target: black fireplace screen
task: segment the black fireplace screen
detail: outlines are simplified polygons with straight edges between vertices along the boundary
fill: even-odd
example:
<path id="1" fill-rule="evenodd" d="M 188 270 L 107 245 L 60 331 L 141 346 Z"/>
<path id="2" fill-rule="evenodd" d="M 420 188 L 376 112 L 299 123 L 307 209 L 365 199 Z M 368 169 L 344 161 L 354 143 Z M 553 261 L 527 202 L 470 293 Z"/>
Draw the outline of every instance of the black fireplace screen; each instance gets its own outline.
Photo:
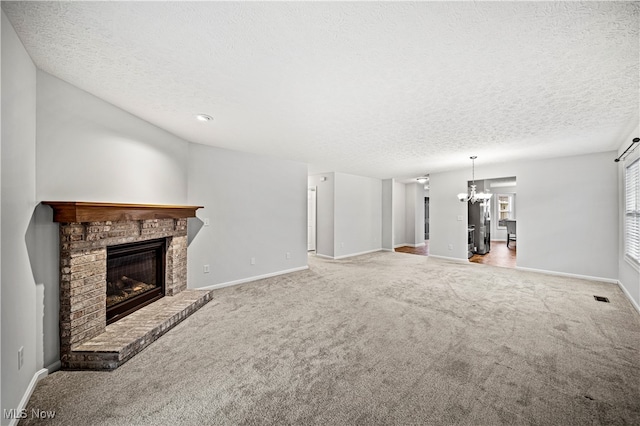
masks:
<path id="1" fill-rule="evenodd" d="M 164 239 L 107 247 L 107 282 L 106 295 L 107 325 L 164 296 L 164 284 L 166 243 Z"/>

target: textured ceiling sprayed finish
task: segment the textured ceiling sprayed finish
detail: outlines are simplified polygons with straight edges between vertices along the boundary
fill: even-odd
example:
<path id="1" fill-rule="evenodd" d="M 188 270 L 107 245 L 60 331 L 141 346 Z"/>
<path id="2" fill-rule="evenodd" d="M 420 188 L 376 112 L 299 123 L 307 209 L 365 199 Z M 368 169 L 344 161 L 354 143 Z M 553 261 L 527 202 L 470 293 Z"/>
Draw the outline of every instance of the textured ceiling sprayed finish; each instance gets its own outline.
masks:
<path id="1" fill-rule="evenodd" d="M 382 178 L 419 176 L 425 173 L 468 166 L 468 155 L 476 154 L 480 163 L 615 150 L 638 123 L 640 98 L 640 2 L 495 2 L 355 3 L 105 2 L 2 2 L 3 8 L 38 67 L 189 141 L 311 163 L 311 172 L 338 171 Z M 206 125 L 195 120 L 196 113 L 211 114 L 215 119 Z"/>

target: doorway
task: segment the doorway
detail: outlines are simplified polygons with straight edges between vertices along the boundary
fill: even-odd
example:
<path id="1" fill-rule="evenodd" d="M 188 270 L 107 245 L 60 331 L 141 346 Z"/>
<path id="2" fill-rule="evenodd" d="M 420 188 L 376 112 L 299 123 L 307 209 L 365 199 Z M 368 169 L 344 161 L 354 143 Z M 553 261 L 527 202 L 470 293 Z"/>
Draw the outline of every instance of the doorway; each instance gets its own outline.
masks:
<path id="1" fill-rule="evenodd" d="M 424 199 L 425 217 L 424 229 L 425 229 L 424 233 L 424 237 L 425 241 L 429 240 L 429 197 L 425 197 Z"/>
<path id="2" fill-rule="evenodd" d="M 308 232 L 307 236 L 308 242 L 308 251 L 316 251 L 316 235 L 317 213 L 316 209 L 317 201 L 317 189 L 314 185 L 314 187 L 308 187 Z"/>
<path id="3" fill-rule="evenodd" d="M 516 221 L 516 176 L 476 181 L 477 191 L 491 194 L 491 198 L 487 201 L 474 203 L 468 202 L 468 234 L 469 262 L 512 268 L 516 268 L 517 249 L 515 225 Z M 511 222 L 510 226 L 507 230 L 507 222 Z"/>

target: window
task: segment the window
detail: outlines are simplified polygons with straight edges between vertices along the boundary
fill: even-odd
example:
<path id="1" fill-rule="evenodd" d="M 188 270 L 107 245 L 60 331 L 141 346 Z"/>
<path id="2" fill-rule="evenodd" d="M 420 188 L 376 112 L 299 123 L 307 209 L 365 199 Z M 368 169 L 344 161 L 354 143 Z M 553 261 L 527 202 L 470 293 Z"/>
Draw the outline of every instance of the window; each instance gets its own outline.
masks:
<path id="1" fill-rule="evenodd" d="M 496 207 L 498 222 L 498 229 L 506 228 L 506 224 L 505 220 L 510 219 L 515 219 L 514 214 L 514 194 L 497 194 L 495 198 L 496 200 Z"/>
<path id="2" fill-rule="evenodd" d="M 640 159 L 637 159 L 626 168 L 625 179 L 625 255 L 640 265 Z"/>

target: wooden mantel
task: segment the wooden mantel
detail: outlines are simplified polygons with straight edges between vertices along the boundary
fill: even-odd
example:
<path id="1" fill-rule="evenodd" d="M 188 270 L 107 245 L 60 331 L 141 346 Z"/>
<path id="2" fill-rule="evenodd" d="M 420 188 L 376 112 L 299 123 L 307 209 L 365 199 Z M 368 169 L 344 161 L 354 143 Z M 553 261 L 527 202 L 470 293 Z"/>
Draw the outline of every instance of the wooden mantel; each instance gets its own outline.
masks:
<path id="1" fill-rule="evenodd" d="M 41 203 L 52 207 L 54 212 L 54 222 L 71 223 L 110 221 L 146 220 L 153 219 L 177 219 L 182 218 L 195 217 L 196 210 L 204 206 L 160 205 L 140 204 L 105 203 L 93 202 L 72 202 L 44 201 Z"/>

